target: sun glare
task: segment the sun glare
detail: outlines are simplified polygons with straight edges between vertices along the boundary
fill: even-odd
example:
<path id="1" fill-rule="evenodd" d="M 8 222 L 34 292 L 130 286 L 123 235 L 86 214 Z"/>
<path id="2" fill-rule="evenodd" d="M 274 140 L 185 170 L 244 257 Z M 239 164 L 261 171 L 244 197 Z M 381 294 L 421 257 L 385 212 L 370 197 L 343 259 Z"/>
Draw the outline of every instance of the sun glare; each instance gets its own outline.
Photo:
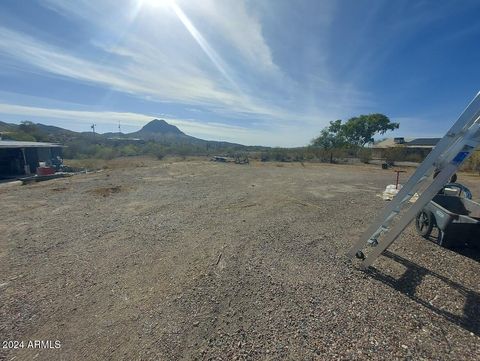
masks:
<path id="1" fill-rule="evenodd" d="M 174 1 L 175 0 L 139 0 L 140 5 L 145 6 L 156 8 L 163 8 L 170 7 Z"/>

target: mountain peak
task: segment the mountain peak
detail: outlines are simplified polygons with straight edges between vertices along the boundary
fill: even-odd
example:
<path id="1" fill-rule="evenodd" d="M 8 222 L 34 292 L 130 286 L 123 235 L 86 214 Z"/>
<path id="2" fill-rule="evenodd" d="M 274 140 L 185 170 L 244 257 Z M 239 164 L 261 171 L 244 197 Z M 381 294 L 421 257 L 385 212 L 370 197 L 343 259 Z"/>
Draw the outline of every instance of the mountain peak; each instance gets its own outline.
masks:
<path id="1" fill-rule="evenodd" d="M 144 125 L 140 131 L 140 132 L 147 133 L 159 133 L 166 134 L 183 135 L 185 134 L 181 131 L 175 126 L 168 124 L 165 120 L 161 119 L 155 119 Z"/>

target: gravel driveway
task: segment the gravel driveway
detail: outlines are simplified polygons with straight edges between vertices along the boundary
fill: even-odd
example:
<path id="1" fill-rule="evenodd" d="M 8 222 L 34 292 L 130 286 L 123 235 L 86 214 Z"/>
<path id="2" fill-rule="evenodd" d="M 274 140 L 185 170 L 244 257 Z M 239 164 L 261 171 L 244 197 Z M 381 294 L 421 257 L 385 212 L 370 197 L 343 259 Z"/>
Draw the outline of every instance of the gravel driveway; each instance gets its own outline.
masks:
<path id="1" fill-rule="evenodd" d="M 216 163 L 198 160 L 172 163 L 150 160 L 135 160 L 136 165 L 25 186 L 1 187 L 0 244 L 0 340 L 59 340 L 61 348 L 0 350 L 0 360 L 190 360 L 328 360 L 332 359 L 389 360 L 397 359 L 428 360 L 480 360 L 480 256 L 476 250 L 450 251 L 420 238 L 411 226 L 369 272 L 363 272 L 345 258 L 345 253 L 385 203 L 378 195 L 394 178 L 394 172 L 374 166 L 275 163 L 242 165 Z M 459 180 L 471 188 L 477 199 L 480 194 L 480 177 L 460 175 Z"/>

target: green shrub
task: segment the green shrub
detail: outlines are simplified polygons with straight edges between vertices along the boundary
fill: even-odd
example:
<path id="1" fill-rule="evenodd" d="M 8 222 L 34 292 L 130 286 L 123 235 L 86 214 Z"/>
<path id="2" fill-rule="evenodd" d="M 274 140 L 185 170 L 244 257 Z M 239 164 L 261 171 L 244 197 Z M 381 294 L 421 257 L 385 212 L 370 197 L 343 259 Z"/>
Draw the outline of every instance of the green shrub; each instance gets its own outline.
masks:
<path id="1" fill-rule="evenodd" d="M 128 144 L 120 148 L 120 155 L 125 156 L 134 156 L 139 155 L 141 154 L 139 150 L 136 146 L 132 144 Z"/>
<path id="2" fill-rule="evenodd" d="M 406 161 L 419 163 L 423 162 L 424 158 L 421 154 L 415 153 L 411 153 L 406 155 L 404 160 Z"/>
<path id="3" fill-rule="evenodd" d="M 372 150 L 369 148 L 360 148 L 358 152 L 358 156 L 361 162 L 368 164 L 371 161 L 372 157 Z"/>
<path id="4" fill-rule="evenodd" d="M 118 155 L 117 151 L 113 148 L 109 147 L 103 147 L 99 146 L 98 145 L 97 150 L 94 155 L 94 158 L 109 160 L 113 159 L 118 156 Z"/>
<path id="5" fill-rule="evenodd" d="M 391 147 L 393 148 L 389 148 L 385 149 L 385 159 L 387 163 L 392 163 L 396 161 L 404 161 L 406 157 L 407 153 L 407 149 L 403 147 Z"/>
<path id="6" fill-rule="evenodd" d="M 155 157 L 160 160 L 164 158 L 167 154 L 167 150 L 166 147 L 154 142 L 149 142 L 146 146 L 144 150 L 144 153 Z"/>
<path id="7" fill-rule="evenodd" d="M 263 162 L 271 161 L 270 160 L 270 156 L 269 152 L 261 152 L 260 156 L 260 160 Z"/>
<path id="8" fill-rule="evenodd" d="M 290 157 L 288 153 L 288 150 L 281 148 L 274 148 L 272 151 L 272 156 L 273 160 L 277 161 L 284 162 L 290 161 Z"/>
<path id="9" fill-rule="evenodd" d="M 29 134 L 22 132 L 10 132 L 12 133 L 5 134 L 4 137 L 6 139 L 18 141 L 37 141 L 37 139 L 33 136 Z"/>

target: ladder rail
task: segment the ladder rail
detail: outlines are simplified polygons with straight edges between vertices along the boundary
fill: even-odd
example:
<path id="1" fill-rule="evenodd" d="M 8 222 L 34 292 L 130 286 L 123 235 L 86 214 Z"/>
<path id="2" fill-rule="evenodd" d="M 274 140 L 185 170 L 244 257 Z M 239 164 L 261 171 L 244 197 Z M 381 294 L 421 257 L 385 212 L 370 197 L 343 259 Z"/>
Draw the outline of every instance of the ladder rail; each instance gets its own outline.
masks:
<path id="1" fill-rule="evenodd" d="M 443 138 L 437 144 L 395 197 L 376 217 L 371 225 L 362 235 L 349 251 L 346 256 L 353 258 L 358 251 L 362 249 L 369 240 L 380 235 L 385 227 L 386 220 L 389 219 L 389 224 L 394 217 L 389 218 L 392 213 L 398 213 L 403 205 L 413 196 L 425 179 L 427 179 L 433 172 L 435 166 L 438 166 L 445 162 L 445 158 L 447 154 L 452 152 L 452 149 L 458 148 L 458 143 L 473 124 L 475 124 L 480 116 L 480 91 L 462 113 L 458 119 Z"/>

